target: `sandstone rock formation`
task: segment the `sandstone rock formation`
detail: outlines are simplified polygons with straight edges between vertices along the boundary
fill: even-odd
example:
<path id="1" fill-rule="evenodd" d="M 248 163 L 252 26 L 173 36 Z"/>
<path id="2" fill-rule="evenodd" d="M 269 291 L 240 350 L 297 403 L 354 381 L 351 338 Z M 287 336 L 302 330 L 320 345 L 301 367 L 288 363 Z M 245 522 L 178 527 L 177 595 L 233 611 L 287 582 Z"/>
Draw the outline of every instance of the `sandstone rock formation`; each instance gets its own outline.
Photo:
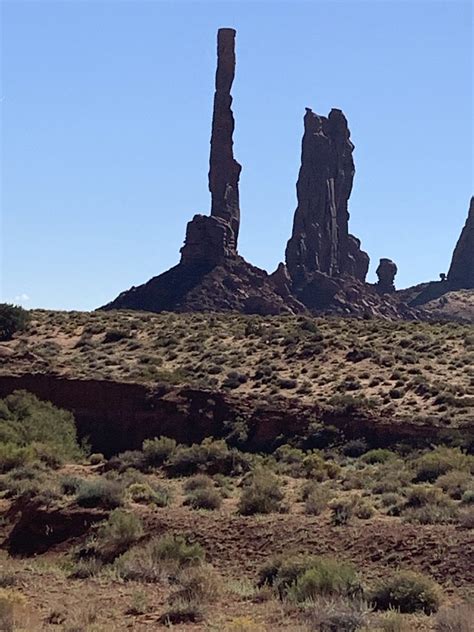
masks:
<path id="1" fill-rule="evenodd" d="M 211 216 L 196 215 L 187 227 L 185 243 L 181 251 L 181 262 L 185 264 L 204 263 L 215 265 L 236 254 L 240 220 L 239 194 L 238 183 L 242 166 L 234 159 L 233 150 L 234 119 L 231 107 L 232 102 L 231 89 L 235 73 L 235 29 L 223 28 L 218 30 L 217 65 L 211 138 L 209 181 L 209 189 L 211 193 Z"/>
<path id="2" fill-rule="evenodd" d="M 323 277 L 337 278 L 344 274 L 364 282 L 368 270 L 369 256 L 360 249 L 360 241 L 348 233 L 348 201 L 351 193 L 355 169 L 352 154 L 354 147 L 350 140 L 350 134 L 345 116 L 339 109 L 332 109 L 328 117 L 316 115 L 307 107 L 304 119 L 301 164 L 297 185 L 298 205 L 294 217 L 293 232 L 286 249 L 286 262 L 295 290 L 300 291 L 309 283 L 322 283 L 326 286 L 331 285 L 330 280 L 326 281 Z"/>
<path id="3" fill-rule="evenodd" d="M 217 62 L 210 154 L 209 187 L 211 195 L 211 216 L 197 215 L 188 223 L 184 245 L 181 249 L 181 260 L 179 264 L 144 284 L 125 291 L 102 309 L 136 309 L 152 311 L 178 311 L 233 310 L 247 313 L 274 314 L 305 311 L 305 307 L 281 283 L 263 270 L 251 265 L 238 255 L 237 250 L 240 216 L 238 183 L 241 169 L 233 154 L 234 119 L 231 107 L 232 99 L 230 92 L 235 72 L 235 29 L 223 28 L 218 31 Z"/>
<path id="4" fill-rule="evenodd" d="M 474 197 L 471 197 L 470 205 L 466 222 L 454 251 L 448 275 L 448 282 L 451 289 L 474 289 Z"/>
<path id="5" fill-rule="evenodd" d="M 387 258 L 381 258 L 376 273 L 378 277 L 378 282 L 376 286 L 377 291 L 382 294 L 395 292 L 395 287 L 394 280 L 398 270 L 396 264 L 391 260 Z"/>

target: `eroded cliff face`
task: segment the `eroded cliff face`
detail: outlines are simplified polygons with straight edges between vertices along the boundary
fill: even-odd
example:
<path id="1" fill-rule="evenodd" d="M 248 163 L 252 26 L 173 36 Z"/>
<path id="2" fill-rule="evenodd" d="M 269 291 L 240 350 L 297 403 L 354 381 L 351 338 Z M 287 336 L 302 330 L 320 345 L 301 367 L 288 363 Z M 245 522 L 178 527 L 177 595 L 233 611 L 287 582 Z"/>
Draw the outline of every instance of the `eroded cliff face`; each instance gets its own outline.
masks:
<path id="1" fill-rule="evenodd" d="M 466 222 L 454 251 L 448 275 L 448 280 L 450 289 L 474 289 L 474 197 L 471 197 L 470 205 Z"/>
<path id="2" fill-rule="evenodd" d="M 16 390 L 24 389 L 74 414 L 80 438 L 86 436 L 94 451 L 102 452 L 107 456 L 131 449 L 139 449 L 145 439 L 163 435 L 170 436 L 183 443 L 199 442 L 208 437 L 222 438 L 228 435 L 234 423 L 244 424 L 247 436 L 241 447 L 251 451 L 269 451 L 291 439 L 308 437 L 308 427 L 316 420 L 341 429 L 347 439 L 365 437 L 373 446 L 387 446 L 397 441 L 407 440 L 421 445 L 438 440 L 446 434 L 446 427 L 432 419 L 422 419 L 419 423 L 361 412 L 339 413 L 315 404 L 307 405 L 297 398 L 280 398 L 274 401 L 264 401 L 258 396 L 233 396 L 227 393 L 187 387 L 178 387 L 162 384 L 151 386 L 141 384 L 98 380 L 71 379 L 42 374 L 26 374 L 19 376 L 0 376 L 0 399 Z M 449 428 L 449 434 L 452 439 L 458 432 L 466 442 L 474 433 L 470 426 L 462 429 Z M 312 447 L 309 439 L 306 447 Z"/>
<path id="3" fill-rule="evenodd" d="M 294 216 L 293 231 L 286 249 L 286 261 L 289 274 L 297 291 L 314 280 L 315 273 L 336 279 L 344 274 L 364 282 L 369 264 L 369 256 L 360 249 L 360 242 L 349 233 L 348 224 L 349 220 L 348 203 L 352 188 L 355 169 L 352 154 L 354 148 L 345 116 L 340 110 L 332 109 L 328 117 L 318 115 L 307 108 L 304 120 L 304 133 L 302 143 L 301 165 L 297 185 L 298 205 Z"/>

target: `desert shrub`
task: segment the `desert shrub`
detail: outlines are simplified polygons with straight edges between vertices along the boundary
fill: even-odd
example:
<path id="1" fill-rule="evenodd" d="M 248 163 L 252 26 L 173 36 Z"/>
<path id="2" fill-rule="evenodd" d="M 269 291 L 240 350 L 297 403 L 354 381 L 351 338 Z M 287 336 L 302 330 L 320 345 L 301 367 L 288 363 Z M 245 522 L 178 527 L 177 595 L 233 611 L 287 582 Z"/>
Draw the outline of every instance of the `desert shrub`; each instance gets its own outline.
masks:
<path id="1" fill-rule="evenodd" d="M 318 485 L 311 483 L 303 489 L 303 494 L 305 505 L 305 513 L 311 515 L 318 515 L 323 512 L 326 508 L 330 499 L 330 493 L 328 489 Z"/>
<path id="2" fill-rule="evenodd" d="M 464 492 L 461 499 L 461 503 L 464 505 L 469 505 L 474 504 L 474 489 L 471 489 Z"/>
<path id="3" fill-rule="evenodd" d="M 125 330 L 121 329 L 109 329 L 105 334 L 103 340 L 104 343 L 107 344 L 121 341 L 122 340 L 130 338 L 130 331 Z"/>
<path id="4" fill-rule="evenodd" d="M 126 551 L 130 546 L 140 539 L 143 534 L 143 529 L 141 521 L 138 517 L 131 513 L 120 509 L 115 509 L 106 521 L 100 524 L 97 529 L 93 541 L 89 544 L 88 553 L 104 561 L 109 562 Z"/>
<path id="5" fill-rule="evenodd" d="M 335 595 L 354 597 L 362 592 L 362 588 L 354 568 L 349 564 L 332 559 L 327 558 L 319 558 L 314 560 L 311 566 L 299 576 L 290 588 L 288 592 L 288 597 L 298 602 L 303 602 L 311 600 L 320 595 L 324 596 Z"/>
<path id="6" fill-rule="evenodd" d="M 180 600 L 174 600 L 169 606 L 165 612 L 159 617 L 158 622 L 168 627 L 181 624 L 192 623 L 198 623 L 204 619 L 202 604 L 196 601 Z"/>
<path id="7" fill-rule="evenodd" d="M 362 455 L 367 452 L 368 448 L 367 443 L 365 439 L 354 439 L 346 442 L 342 447 L 342 452 L 345 456 L 354 457 L 358 457 Z"/>
<path id="8" fill-rule="evenodd" d="M 472 632 L 472 624 L 474 620 L 474 605 L 467 603 L 451 606 L 453 607 L 446 606 L 440 609 L 436 616 L 434 628 L 436 632 Z"/>
<path id="9" fill-rule="evenodd" d="M 170 501 L 170 495 L 168 490 L 162 486 L 152 485 L 138 482 L 136 483 L 132 483 L 127 489 L 127 493 L 132 500 L 137 503 L 148 504 L 153 504 L 159 507 L 164 507 L 168 505 Z"/>
<path id="10" fill-rule="evenodd" d="M 369 612 L 369 608 L 361 600 L 335 596 L 330 598 L 320 598 L 311 601 L 309 605 L 304 608 L 305 617 L 309 624 L 311 630 L 323 632 L 355 632 L 360 629 L 366 623 Z"/>
<path id="11" fill-rule="evenodd" d="M 160 467 L 168 459 L 173 455 L 176 450 L 176 441 L 170 437 L 161 436 L 160 438 L 148 439 L 143 442 L 142 449 L 146 466 L 151 467 Z"/>
<path id="12" fill-rule="evenodd" d="M 269 470 L 262 468 L 257 468 L 252 474 L 250 478 L 250 482 L 243 488 L 238 506 L 238 511 L 243 515 L 250 515 L 258 513 L 266 513 L 279 512 L 282 508 L 281 502 L 284 497 L 278 477 Z"/>
<path id="13" fill-rule="evenodd" d="M 403 517 L 408 521 L 423 524 L 435 524 L 446 523 L 454 521 L 457 516 L 457 507 L 455 502 L 447 496 L 438 488 L 420 485 L 416 485 L 409 490 L 406 500 L 405 505 L 402 510 Z"/>
<path id="14" fill-rule="evenodd" d="M 154 539 L 145 545 L 132 548 L 117 559 L 115 563 L 116 570 L 124 579 L 151 582 L 159 581 L 164 577 L 187 567 L 201 564 L 204 560 L 205 552 L 198 543 L 189 543 L 181 536 L 166 535 L 160 538 Z"/>
<path id="15" fill-rule="evenodd" d="M 362 455 L 362 459 L 365 463 L 370 464 L 374 464 L 385 463 L 396 456 L 395 453 L 387 449 L 379 448 L 370 450 Z"/>
<path id="16" fill-rule="evenodd" d="M 30 318 L 28 312 L 21 307 L 4 303 L 0 303 L 0 341 L 6 341 L 11 339 L 15 333 L 23 331 L 27 328 Z"/>
<path id="17" fill-rule="evenodd" d="M 67 495 L 73 495 L 77 494 L 83 481 L 83 480 L 71 475 L 64 475 L 59 481 L 61 493 Z"/>
<path id="18" fill-rule="evenodd" d="M 203 474 L 196 474 L 190 478 L 185 481 L 183 488 L 185 492 L 191 492 L 199 489 L 212 488 L 214 487 L 214 482 L 212 478 L 207 475 Z"/>
<path id="19" fill-rule="evenodd" d="M 77 442 L 76 428 L 72 414 L 67 411 L 56 408 L 51 403 L 42 401 L 30 393 L 23 391 L 16 391 L 0 402 L 0 445 L 5 444 L 22 448 L 30 446 L 40 457 L 43 452 L 45 462 L 49 462 L 46 456 L 47 452 L 51 458 L 74 460 L 81 456 L 81 451 Z M 25 451 L 22 461 L 27 460 Z"/>
<path id="20" fill-rule="evenodd" d="M 222 497 L 218 490 L 213 488 L 198 488 L 193 491 L 188 493 L 185 503 L 194 509 L 201 509 L 212 510 L 219 509 L 222 504 Z"/>
<path id="21" fill-rule="evenodd" d="M 340 472 L 340 466 L 332 461 L 326 460 L 319 454 L 315 451 L 307 453 L 303 460 L 303 466 L 305 474 L 308 477 L 320 481 L 327 479 L 336 479 Z"/>
<path id="22" fill-rule="evenodd" d="M 131 468 L 138 470 L 142 470 L 146 469 L 145 460 L 143 452 L 138 450 L 128 450 L 110 458 L 105 467 L 106 471 L 114 471 L 123 472 Z"/>
<path id="23" fill-rule="evenodd" d="M 362 587 L 353 566 L 330 558 L 307 556 L 277 556 L 265 564 L 259 572 L 259 586 L 269 585 L 273 587 L 282 599 L 286 597 L 298 601 L 306 601 L 321 595 L 342 595 L 354 597 L 362 593 Z"/>
<path id="24" fill-rule="evenodd" d="M 340 444 L 343 440 L 343 435 L 342 431 L 332 425 L 325 424 L 316 421 L 310 424 L 308 428 L 305 446 L 309 449 L 323 449 Z"/>
<path id="25" fill-rule="evenodd" d="M 331 511 L 331 520 L 333 524 L 337 526 L 347 524 L 355 514 L 357 506 L 360 502 L 360 496 L 344 496 L 332 500 L 329 504 Z"/>
<path id="26" fill-rule="evenodd" d="M 183 475 L 187 476 L 199 472 L 205 472 L 211 474 L 219 473 L 228 475 L 241 468 L 247 464 L 243 454 L 237 450 L 229 448 L 224 440 L 215 440 L 208 438 L 199 443 L 188 446 L 180 445 L 170 457 L 166 465 L 167 471 L 172 475 Z"/>
<path id="27" fill-rule="evenodd" d="M 77 504 L 83 507 L 102 507 L 108 509 L 114 509 L 118 507 L 123 503 L 124 497 L 124 490 L 122 485 L 116 481 L 111 481 L 104 479 L 94 479 L 96 480 L 82 482 L 77 493 L 76 500 Z"/>
<path id="28" fill-rule="evenodd" d="M 431 579 L 421 574 L 410 571 L 400 571 L 381 581 L 374 589 L 371 595 L 371 600 L 375 607 L 382 610 L 395 609 L 403 613 L 412 613 L 418 611 L 422 611 L 429 615 L 437 611 L 440 603 L 440 590 L 438 585 Z"/>
<path id="29" fill-rule="evenodd" d="M 343 393 L 345 394 L 336 394 L 330 397 L 328 404 L 332 407 L 334 414 L 341 416 L 347 415 L 348 416 L 352 416 L 358 413 L 362 413 L 373 407 L 373 401 L 362 395 L 355 396 Z"/>
<path id="30" fill-rule="evenodd" d="M 440 476 L 452 470 L 470 471 L 473 466 L 474 459 L 462 452 L 460 448 L 450 448 L 445 446 L 441 446 L 421 456 L 415 463 L 415 475 L 414 480 L 417 482 L 433 482 Z"/>
<path id="31" fill-rule="evenodd" d="M 465 492 L 474 488 L 474 482 L 472 477 L 469 473 L 456 470 L 452 470 L 442 475 L 437 479 L 436 484 L 438 486 L 453 499 L 460 500 Z"/>
<path id="32" fill-rule="evenodd" d="M 304 472 L 303 465 L 305 454 L 302 450 L 291 446 L 285 443 L 284 445 L 280 446 L 274 451 L 273 455 L 277 462 L 278 466 L 278 471 L 282 473 L 294 476 L 299 476 Z"/>
<path id="33" fill-rule="evenodd" d="M 461 527 L 467 529 L 474 529 L 474 507 L 468 507 L 464 508 L 462 507 L 457 514 L 457 519 Z"/>
<path id="34" fill-rule="evenodd" d="M 211 565 L 204 565 L 194 566 L 185 568 L 181 571 L 178 577 L 178 586 L 176 591 L 172 594 L 171 598 L 173 601 L 180 600 L 191 602 L 195 601 L 199 603 L 207 603 L 215 601 L 218 597 L 221 591 L 221 580 Z"/>
<path id="35" fill-rule="evenodd" d="M 103 454 L 101 453 L 94 453 L 89 456 L 89 463 L 92 465 L 98 465 L 104 462 L 105 458 Z"/>
<path id="36" fill-rule="evenodd" d="M 21 447 L 9 442 L 7 443 L 0 443 L 0 473 L 7 472 L 15 468 L 21 467 L 27 464 L 32 457 L 32 453 L 31 448 Z"/>

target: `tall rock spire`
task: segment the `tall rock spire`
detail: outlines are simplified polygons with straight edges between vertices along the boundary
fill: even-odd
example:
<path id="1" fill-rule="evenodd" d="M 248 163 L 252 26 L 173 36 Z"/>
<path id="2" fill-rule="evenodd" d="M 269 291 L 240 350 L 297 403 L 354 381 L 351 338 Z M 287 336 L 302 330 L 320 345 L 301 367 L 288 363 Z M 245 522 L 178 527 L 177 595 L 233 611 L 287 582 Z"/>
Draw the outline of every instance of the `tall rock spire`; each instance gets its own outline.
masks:
<path id="1" fill-rule="evenodd" d="M 181 263 L 188 265 L 199 265 L 210 267 L 220 264 L 225 260 L 237 256 L 237 244 L 240 221 L 239 197 L 238 184 L 241 168 L 240 164 L 233 157 L 233 146 L 234 117 L 231 109 L 232 99 L 230 92 L 235 73 L 235 30 L 230 28 L 222 28 L 218 30 L 217 45 L 217 61 L 212 128 L 210 146 L 209 189 L 211 193 L 211 216 L 197 215 L 187 225 L 185 243 L 181 250 Z"/>
<path id="2" fill-rule="evenodd" d="M 468 217 L 454 251 L 448 275 L 448 281 L 451 287 L 457 289 L 465 288 L 468 289 L 474 288 L 474 197 L 471 197 L 470 206 L 468 213 Z"/>
<path id="3" fill-rule="evenodd" d="M 222 28 L 218 30 L 217 43 L 217 67 L 215 81 L 215 87 L 210 154 L 209 187 L 212 196 L 211 211 L 211 216 L 220 217 L 229 223 L 233 232 L 235 250 L 237 247 L 240 219 L 239 196 L 238 183 L 241 170 L 241 166 L 235 159 L 233 153 L 233 143 L 234 119 L 231 107 L 232 103 L 231 89 L 235 74 L 235 39 L 236 31 L 231 28 Z"/>
<path id="4" fill-rule="evenodd" d="M 338 109 L 332 109 L 328 117 L 319 116 L 306 107 L 301 163 L 297 185 L 298 206 L 295 213 L 292 236 L 288 242 L 286 250 L 286 259 L 288 270 L 294 285 L 301 286 L 310 281 L 315 272 L 335 278 L 345 274 L 364 282 L 369 262 L 368 255 L 360 249 L 360 242 L 348 232 L 348 202 L 351 192 L 355 170 L 352 154 L 354 146 L 350 140 L 350 134 L 344 114 Z"/>

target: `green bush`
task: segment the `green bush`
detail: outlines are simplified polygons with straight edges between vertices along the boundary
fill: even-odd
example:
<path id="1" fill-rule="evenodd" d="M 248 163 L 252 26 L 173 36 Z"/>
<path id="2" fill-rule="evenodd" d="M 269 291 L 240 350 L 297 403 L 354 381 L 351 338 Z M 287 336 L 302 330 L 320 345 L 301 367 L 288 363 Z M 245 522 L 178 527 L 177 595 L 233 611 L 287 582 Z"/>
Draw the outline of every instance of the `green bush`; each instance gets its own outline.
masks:
<path id="1" fill-rule="evenodd" d="M 185 492 L 190 492 L 194 491 L 198 489 L 213 488 L 214 486 L 214 482 L 212 478 L 207 475 L 203 474 L 196 474 L 184 482 L 183 488 Z"/>
<path id="2" fill-rule="evenodd" d="M 368 451 L 368 447 L 367 443 L 365 439 L 354 439 L 346 442 L 342 447 L 342 452 L 345 456 L 354 457 L 359 457 Z"/>
<path id="3" fill-rule="evenodd" d="M 436 484 L 438 486 L 453 499 L 460 500 L 465 492 L 474 487 L 474 482 L 470 473 L 456 470 L 452 470 L 442 475 L 437 479 Z"/>
<path id="4" fill-rule="evenodd" d="M 70 475 L 66 475 L 60 478 L 60 489 L 62 494 L 69 495 L 73 495 L 77 494 L 83 481 L 75 476 Z"/>
<path id="5" fill-rule="evenodd" d="M 380 448 L 371 450 L 362 455 L 361 460 L 368 464 L 373 464 L 384 463 L 395 457 L 395 453 L 387 449 Z"/>
<path id="6" fill-rule="evenodd" d="M 164 507 L 168 505 L 170 501 L 170 494 L 168 490 L 161 486 L 153 485 L 153 486 L 145 482 L 137 482 L 132 484 L 126 489 L 129 496 L 134 502 L 144 504 L 153 504 L 159 507 Z"/>
<path id="7" fill-rule="evenodd" d="M 132 548 L 117 559 L 115 565 L 118 573 L 123 579 L 150 582 L 156 582 L 162 580 L 165 575 L 175 573 L 182 569 L 200 564 L 204 561 L 205 553 L 201 546 L 197 543 L 188 543 L 182 536 L 164 535 L 166 536 L 152 540 L 145 545 Z"/>
<path id="8" fill-rule="evenodd" d="M 79 506 L 86 507 L 101 507 L 107 509 L 114 509 L 123 504 L 124 496 L 124 490 L 122 485 L 116 481 L 111 481 L 104 479 L 97 479 L 90 481 L 83 481 L 80 486 L 77 494 L 76 501 Z"/>
<path id="9" fill-rule="evenodd" d="M 10 470 L 23 466 L 32 459 L 32 452 L 30 448 L 20 447 L 10 442 L 6 443 L 0 443 L 0 473 L 8 472 Z"/>
<path id="10" fill-rule="evenodd" d="M 391 609 L 396 609 L 403 613 L 412 613 L 418 611 L 422 611 L 429 615 L 437 611 L 440 603 L 440 590 L 438 585 L 429 578 L 423 575 L 410 571 L 399 571 L 392 576 L 383 580 L 376 586 L 371 595 L 371 600 L 376 609 L 386 610 Z"/>
<path id="11" fill-rule="evenodd" d="M 453 522 L 457 516 L 457 507 L 456 503 L 439 489 L 435 487 L 416 485 L 409 490 L 406 500 L 405 505 L 402 510 L 403 517 L 408 521 L 423 524 L 436 524 Z"/>
<path id="12" fill-rule="evenodd" d="M 7 341 L 11 339 L 15 333 L 22 331 L 26 329 L 30 319 L 28 312 L 21 307 L 4 303 L 0 303 L 0 341 Z"/>
<path id="13" fill-rule="evenodd" d="M 205 472 L 211 474 L 215 474 L 219 473 L 229 475 L 247 465 L 243 454 L 237 450 L 229 448 L 224 440 L 215 440 L 208 438 L 199 443 L 189 446 L 179 445 L 176 450 L 169 458 L 166 467 L 167 471 L 172 475 L 178 476 L 183 475 L 188 476 L 200 472 Z"/>
<path id="14" fill-rule="evenodd" d="M 280 511 L 282 508 L 281 502 L 284 496 L 280 486 L 280 481 L 271 471 L 263 468 L 258 468 L 251 474 L 250 481 L 242 491 L 238 506 L 238 511 L 243 515 L 250 515 L 258 513 L 266 514 Z"/>
<path id="15" fill-rule="evenodd" d="M 133 544 L 140 539 L 143 534 L 143 529 L 141 521 L 138 517 L 131 513 L 120 509 L 115 509 L 106 521 L 100 524 L 97 529 L 96 536 L 93 546 L 94 550 L 99 558 L 108 561 L 123 553 Z"/>
<path id="16" fill-rule="evenodd" d="M 465 454 L 458 448 L 452 448 L 441 446 L 429 452 L 424 454 L 415 462 L 415 476 L 414 480 L 417 482 L 434 482 L 442 475 L 452 470 L 471 471 L 474 465 L 474 458 Z"/>
<path id="17" fill-rule="evenodd" d="M 74 460 L 80 457 L 82 453 L 77 442 L 76 426 L 72 414 L 67 411 L 59 409 L 48 402 L 42 401 L 30 393 L 23 391 L 16 391 L 0 401 L 0 444 L 8 444 L 22 448 L 30 446 L 36 449 L 39 456 L 45 454 L 45 463 L 48 459 L 61 460 Z"/>
<path id="18" fill-rule="evenodd" d="M 288 597 L 297 601 L 307 601 L 321 595 L 327 596 L 340 595 L 354 597 L 362 595 L 362 586 L 353 567 L 349 564 L 328 558 L 309 556 L 277 556 L 268 561 L 260 570 L 258 583 L 260 587 L 268 585 L 274 588 L 281 598 Z"/>
<path id="19" fill-rule="evenodd" d="M 159 467 L 173 455 L 176 450 L 176 441 L 170 437 L 161 436 L 160 438 L 148 439 L 143 442 L 142 450 L 143 452 L 145 464 L 149 467 Z"/>
<path id="20" fill-rule="evenodd" d="M 330 502 L 329 506 L 331 510 L 331 520 L 334 525 L 338 526 L 347 524 L 354 515 L 356 502 L 354 497 L 344 497 L 335 499 Z"/>
<path id="21" fill-rule="evenodd" d="M 312 481 L 303 487 L 303 498 L 305 505 L 305 513 L 311 515 L 320 515 L 326 508 L 331 496 L 330 491 L 326 488 Z"/>
<path id="22" fill-rule="evenodd" d="M 288 596 L 298 602 L 313 600 L 318 596 L 331 596 L 336 595 L 354 597 L 362 593 L 362 587 L 355 570 L 350 564 L 331 559 L 320 558 L 315 560 L 309 568 L 297 578 L 295 582 L 288 591 Z"/>
<path id="23" fill-rule="evenodd" d="M 222 496 L 216 489 L 210 488 L 198 488 L 193 491 L 188 493 L 185 504 L 190 506 L 194 509 L 201 509 L 212 510 L 219 509 L 222 504 Z"/>
<path id="24" fill-rule="evenodd" d="M 89 463 L 92 465 L 98 465 L 104 462 L 105 458 L 103 454 L 101 453 L 94 453 L 89 456 Z"/>

